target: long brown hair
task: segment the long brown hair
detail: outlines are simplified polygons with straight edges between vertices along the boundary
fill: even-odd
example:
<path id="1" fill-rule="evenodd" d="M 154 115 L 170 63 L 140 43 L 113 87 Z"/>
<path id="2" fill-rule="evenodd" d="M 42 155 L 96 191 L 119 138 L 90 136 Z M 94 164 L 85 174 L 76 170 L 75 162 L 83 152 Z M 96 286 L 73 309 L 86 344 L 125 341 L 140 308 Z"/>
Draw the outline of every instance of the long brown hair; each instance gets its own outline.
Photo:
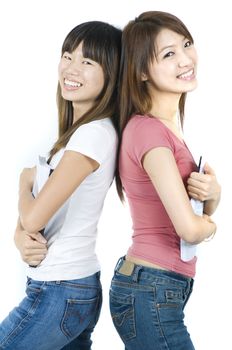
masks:
<path id="1" fill-rule="evenodd" d="M 104 75 L 104 84 L 103 88 L 92 107 L 73 124 L 73 109 L 72 102 L 64 99 L 61 94 L 60 84 L 58 84 L 57 93 L 58 118 L 59 122 L 58 138 L 51 150 L 49 160 L 62 148 L 67 144 L 70 138 L 77 128 L 86 123 L 108 117 L 111 118 L 116 129 L 118 132 L 117 93 L 117 87 L 119 65 L 121 50 L 121 30 L 107 23 L 98 21 L 89 21 L 81 24 L 72 29 L 65 39 L 61 51 L 61 57 L 65 51 L 71 53 L 77 48 L 80 43 L 82 43 L 83 56 L 92 59 L 101 65 Z"/>
<path id="2" fill-rule="evenodd" d="M 155 45 L 157 36 L 163 28 L 168 29 L 182 35 L 193 43 L 193 39 L 190 33 L 182 21 L 175 16 L 169 13 L 158 11 L 151 11 L 143 13 L 127 24 L 123 31 L 122 38 L 122 49 L 120 73 L 120 139 L 125 126 L 134 114 L 146 115 L 151 110 L 152 104 L 152 100 L 146 83 L 141 79 L 142 73 L 146 75 L 150 78 L 149 68 L 150 64 L 156 56 Z M 186 97 L 186 93 L 182 93 L 179 103 L 179 114 L 182 127 L 184 119 L 184 110 Z M 122 201 L 124 197 L 119 173 L 117 167 L 116 178 L 116 185 L 119 196 Z"/>

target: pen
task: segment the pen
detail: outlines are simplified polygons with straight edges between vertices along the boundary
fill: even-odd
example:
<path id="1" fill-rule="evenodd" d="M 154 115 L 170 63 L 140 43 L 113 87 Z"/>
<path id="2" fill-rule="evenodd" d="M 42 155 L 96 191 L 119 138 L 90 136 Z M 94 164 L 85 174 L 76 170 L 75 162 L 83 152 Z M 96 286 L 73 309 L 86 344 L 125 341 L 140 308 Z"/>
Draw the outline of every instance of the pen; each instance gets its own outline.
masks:
<path id="1" fill-rule="evenodd" d="M 198 167 L 198 173 L 200 171 L 202 159 L 202 156 L 200 156 L 199 163 L 197 169 Z"/>

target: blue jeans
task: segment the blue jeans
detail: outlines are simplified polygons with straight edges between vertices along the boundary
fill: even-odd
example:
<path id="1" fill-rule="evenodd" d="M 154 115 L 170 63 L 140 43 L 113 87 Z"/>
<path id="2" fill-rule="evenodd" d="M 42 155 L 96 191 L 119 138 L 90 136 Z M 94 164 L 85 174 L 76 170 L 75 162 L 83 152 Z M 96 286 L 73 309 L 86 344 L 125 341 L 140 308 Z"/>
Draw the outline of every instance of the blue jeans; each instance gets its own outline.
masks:
<path id="1" fill-rule="evenodd" d="M 91 339 L 91 334 L 98 320 L 101 308 L 102 300 L 102 292 L 100 280 L 100 272 L 85 278 L 73 280 L 46 282 L 33 280 L 28 277 L 26 292 L 26 296 L 18 306 L 12 310 L 8 316 L 4 319 L 0 325 L 0 349 L 15 350 L 57 350 L 61 349 L 66 350 L 90 350 L 92 342 Z"/>
<path id="2" fill-rule="evenodd" d="M 121 258 L 116 266 L 114 276 L 112 280 L 110 292 L 110 309 L 113 322 L 116 329 L 125 345 L 125 350 L 195 350 L 184 322 L 184 308 L 192 291 L 193 283 L 193 279 L 168 271 L 136 265 Z"/>

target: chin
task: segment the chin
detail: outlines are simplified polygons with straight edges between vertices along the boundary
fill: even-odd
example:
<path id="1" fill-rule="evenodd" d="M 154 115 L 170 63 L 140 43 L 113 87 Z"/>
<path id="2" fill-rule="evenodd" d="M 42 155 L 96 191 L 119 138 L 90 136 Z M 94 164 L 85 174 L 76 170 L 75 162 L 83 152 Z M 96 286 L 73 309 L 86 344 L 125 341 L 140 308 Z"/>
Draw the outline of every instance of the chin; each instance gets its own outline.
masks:
<path id="1" fill-rule="evenodd" d="M 68 101 L 73 102 L 74 98 L 75 97 L 71 97 L 70 94 L 71 93 L 63 92 L 63 90 L 61 94 L 63 98 L 63 99 Z"/>
<path id="2" fill-rule="evenodd" d="M 195 81 L 190 84 L 189 85 L 184 92 L 187 92 L 185 93 L 190 92 L 196 89 L 198 85 L 197 81 Z"/>

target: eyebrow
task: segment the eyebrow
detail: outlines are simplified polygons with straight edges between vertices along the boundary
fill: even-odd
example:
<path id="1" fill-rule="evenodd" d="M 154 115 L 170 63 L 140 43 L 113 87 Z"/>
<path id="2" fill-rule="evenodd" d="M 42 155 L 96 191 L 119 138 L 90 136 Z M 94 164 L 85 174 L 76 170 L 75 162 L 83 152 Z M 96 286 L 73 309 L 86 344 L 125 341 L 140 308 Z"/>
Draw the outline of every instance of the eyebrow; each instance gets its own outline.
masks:
<path id="1" fill-rule="evenodd" d="M 158 55 L 161 53 L 163 53 L 161 52 L 167 49 L 173 48 L 174 47 L 178 45 L 173 44 L 169 44 L 171 45 L 168 45 L 164 47 L 160 50 L 159 51 L 157 54 Z M 185 37 L 184 36 L 182 42 L 183 42 L 188 38 Z"/>
<path id="2" fill-rule="evenodd" d="M 157 54 L 159 55 L 161 53 L 165 50 L 168 49 L 175 47 L 177 45 L 172 44 L 174 45 L 169 45 L 164 47 L 160 50 L 159 50 Z"/>

